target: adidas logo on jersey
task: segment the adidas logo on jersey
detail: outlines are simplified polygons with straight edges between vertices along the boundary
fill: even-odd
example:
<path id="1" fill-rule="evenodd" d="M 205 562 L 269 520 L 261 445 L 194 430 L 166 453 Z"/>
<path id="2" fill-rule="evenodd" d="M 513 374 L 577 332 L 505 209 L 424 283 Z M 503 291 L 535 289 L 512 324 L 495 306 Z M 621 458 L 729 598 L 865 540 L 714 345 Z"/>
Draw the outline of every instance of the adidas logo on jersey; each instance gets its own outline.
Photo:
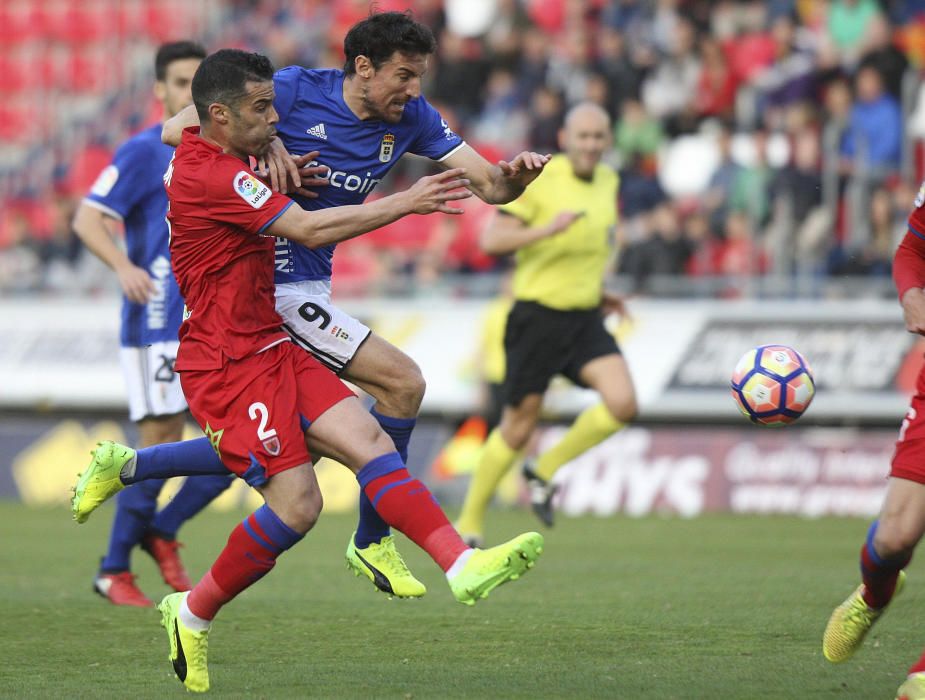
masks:
<path id="1" fill-rule="evenodd" d="M 325 140 L 327 140 L 327 136 L 325 131 L 325 127 L 323 123 L 320 123 L 308 129 L 307 129 L 306 133 L 315 137 Z"/>

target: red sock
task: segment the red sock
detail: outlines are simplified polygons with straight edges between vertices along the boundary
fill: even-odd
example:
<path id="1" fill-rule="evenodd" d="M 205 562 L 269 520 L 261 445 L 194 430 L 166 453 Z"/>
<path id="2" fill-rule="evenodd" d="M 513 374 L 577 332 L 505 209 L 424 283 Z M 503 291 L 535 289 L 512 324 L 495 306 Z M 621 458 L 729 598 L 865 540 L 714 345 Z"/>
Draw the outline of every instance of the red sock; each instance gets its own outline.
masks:
<path id="1" fill-rule="evenodd" d="M 920 673 L 925 672 L 925 652 L 914 665 L 910 667 L 909 671 L 909 675 L 916 673 Z"/>
<path id="2" fill-rule="evenodd" d="M 880 609 L 888 605 L 894 594 L 900 571 L 908 565 L 911 557 L 901 557 L 893 559 L 884 559 L 878 556 L 873 546 L 871 537 L 862 548 L 860 557 L 862 578 L 864 586 L 862 597 L 869 607 L 876 609 Z"/>
<path id="3" fill-rule="evenodd" d="M 377 512 L 388 524 L 401 532 L 427 552 L 444 571 L 448 570 L 460 555 L 468 548 L 448 520 L 431 493 L 423 483 L 409 474 L 397 453 L 389 453 L 370 462 L 357 475 L 363 490 Z"/>
<path id="4" fill-rule="evenodd" d="M 221 607 L 269 572 L 275 565 L 277 557 L 303 537 L 284 524 L 268 506 L 264 505 L 249 516 L 233 530 L 225 547 L 206 575 L 191 591 L 186 601 L 191 612 L 198 617 L 208 620 L 213 619 Z"/>

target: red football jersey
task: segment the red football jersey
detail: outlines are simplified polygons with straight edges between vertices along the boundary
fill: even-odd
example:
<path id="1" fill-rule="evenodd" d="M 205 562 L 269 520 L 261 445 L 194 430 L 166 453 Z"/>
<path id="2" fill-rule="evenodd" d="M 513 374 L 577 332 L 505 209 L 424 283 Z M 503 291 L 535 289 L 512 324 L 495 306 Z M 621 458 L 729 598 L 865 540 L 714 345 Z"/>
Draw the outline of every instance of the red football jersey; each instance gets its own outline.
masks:
<path id="1" fill-rule="evenodd" d="M 170 250 L 174 272 L 185 301 L 184 319 L 179 332 L 180 346 L 176 363 L 177 371 L 221 369 L 227 358 L 239 360 L 289 338 L 281 328 L 282 320 L 275 310 L 274 283 L 274 239 L 262 234 L 294 201 L 273 191 L 255 175 L 246 164 L 198 135 L 198 127 L 186 129 L 165 176 L 169 204 Z"/>

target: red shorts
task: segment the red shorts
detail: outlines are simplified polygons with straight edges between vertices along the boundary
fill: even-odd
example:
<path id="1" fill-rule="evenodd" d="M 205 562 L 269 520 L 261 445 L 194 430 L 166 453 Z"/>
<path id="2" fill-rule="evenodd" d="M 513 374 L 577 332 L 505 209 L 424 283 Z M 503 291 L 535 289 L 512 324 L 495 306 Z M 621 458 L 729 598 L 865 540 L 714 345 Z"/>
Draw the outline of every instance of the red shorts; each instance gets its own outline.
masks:
<path id="1" fill-rule="evenodd" d="M 919 483 L 925 484 L 925 365 L 918 375 L 916 386 L 916 392 L 912 399 L 909 409 L 903 421 L 900 431 L 891 465 L 890 476 L 909 480 Z"/>
<path id="2" fill-rule="evenodd" d="M 192 415 L 206 434 L 225 466 L 252 486 L 261 486 L 270 476 L 310 461 L 304 434 L 309 425 L 333 405 L 354 395 L 331 371 L 323 366 L 310 354 L 296 347 L 290 342 L 283 342 L 261 353 L 238 360 L 229 360 L 221 370 L 185 371 L 180 373 L 181 384 Z"/>

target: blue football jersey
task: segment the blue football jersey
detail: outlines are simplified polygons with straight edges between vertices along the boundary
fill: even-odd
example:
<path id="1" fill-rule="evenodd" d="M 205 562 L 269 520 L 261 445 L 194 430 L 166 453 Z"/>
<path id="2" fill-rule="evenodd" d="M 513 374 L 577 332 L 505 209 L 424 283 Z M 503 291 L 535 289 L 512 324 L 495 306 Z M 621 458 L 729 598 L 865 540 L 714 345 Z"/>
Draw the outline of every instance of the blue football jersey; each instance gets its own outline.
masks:
<path id="1" fill-rule="evenodd" d="M 292 66 L 275 73 L 275 107 L 281 118 L 277 126 L 279 136 L 290 153 L 299 155 L 316 150 L 321 152 L 316 163 L 329 168 L 330 185 L 315 189 L 319 196 L 313 199 L 294 197 L 306 211 L 361 203 L 405 152 L 439 160 L 444 159 L 463 145 L 463 140 L 450 129 L 437 111 L 422 96 L 406 103 L 400 123 L 392 124 L 377 120 L 361 120 L 350 110 L 343 98 L 344 72 L 336 69 L 308 69 Z M 276 283 L 330 279 L 335 245 L 311 249 L 278 237 L 276 245 Z"/>
<path id="2" fill-rule="evenodd" d="M 161 125 L 157 124 L 135 135 L 118 148 L 111 163 L 101 172 L 86 198 L 87 203 L 124 222 L 127 255 L 134 264 L 148 271 L 154 282 L 156 290 L 148 304 L 138 304 L 123 298 L 120 340 L 123 347 L 140 347 L 157 342 L 176 341 L 182 317 L 183 301 L 171 267 L 166 219 L 167 199 L 163 178 L 173 154 L 173 148 L 160 142 Z"/>

